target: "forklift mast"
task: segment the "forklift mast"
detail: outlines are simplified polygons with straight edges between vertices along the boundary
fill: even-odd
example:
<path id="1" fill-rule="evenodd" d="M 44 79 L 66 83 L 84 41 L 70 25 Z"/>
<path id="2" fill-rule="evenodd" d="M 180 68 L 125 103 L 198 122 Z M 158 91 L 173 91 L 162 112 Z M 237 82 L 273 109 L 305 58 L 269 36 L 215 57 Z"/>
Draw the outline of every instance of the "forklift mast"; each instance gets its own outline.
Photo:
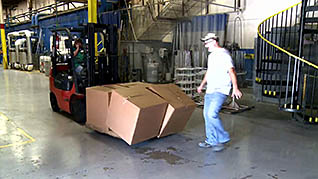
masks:
<path id="1" fill-rule="evenodd" d="M 90 23 L 80 28 L 57 28 L 52 30 L 54 39 L 53 41 L 52 56 L 52 74 L 56 76 L 56 67 L 58 58 L 57 45 L 56 39 L 58 32 L 62 31 L 67 34 L 69 40 L 65 41 L 65 43 L 70 49 L 70 54 L 68 57 L 67 61 L 70 70 L 69 73 L 73 78 L 77 85 L 76 77 L 74 76 L 75 72 L 75 68 L 73 60 L 74 56 L 73 57 L 74 49 L 70 46 L 72 46 L 72 40 L 74 40 L 71 34 L 75 32 L 81 34 L 80 36 L 84 41 L 84 49 L 86 54 L 86 58 L 87 72 L 86 77 L 87 83 L 85 87 L 89 87 L 106 84 L 110 84 L 118 82 L 117 65 L 117 41 L 113 39 L 117 37 L 117 32 L 113 30 L 114 27 L 110 25 Z M 100 39 L 103 41 L 105 53 L 100 54 L 98 57 L 95 54 L 95 33 L 97 33 L 101 36 L 104 36 Z M 80 90 L 75 90 L 78 92 Z"/>
<path id="2" fill-rule="evenodd" d="M 88 58 L 87 62 L 88 78 L 88 87 L 106 84 L 110 84 L 118 82 L 117 65 L 117 59 L 118 61 L 117 52 L 117 46 L 117 41 L 111 40 L 117 37 L 117 32 L 112 31 L 113 26 L 109 25 L 90 23 L 87 24 L 88 48 Z M 104 38 L 102 38 L 104 46 L 104 50 L 106 50 L 106 54 L 100 54 L 97 58 L 95 55 L 95 33 L 99 33 Z M 116 46 L 116 48 L 110 48 L 114 46 Z M 114 55 L 116 56 L 114 59 Z M 97 65 L 96 63 L 97 60 Z"/>
<path id="3" fill-rule="evenodd" d="M 66 32 L 67 35 L 69 40 L 66 41 L 67 44 L 65 45 L 70 46 L 72 45 L 72 39 L 71 32 L 69 28 L 65 28 L 61 27 L 63 28 L 57 28 L 52 30 L 53 34 L 53 38 L 52 55 L 52 60 L 51 58 L 52 66 L 52 72 L 54 76 L 56 75 L 57 71 L 56 64 L 57 66 L 57 58 L 58 54 L 57 49 L 57 44 L 58 32 Z M 70 47 L 70 55 L 68 59 L 67 57 L 67 62 L 69 66 L 69 69 L 72 69 L 72 60 L 74 52 L 72 47 L 71 49 Z"/>
<path id="4" fill-rule="evenodd" d="M 88 41 L 88 53 L 87 68 L 88 82 L 87 86 L 89 87 L 94 86 L 96 85 L 95 72 L 95 35 L 95 31 L 96 25 L 92 23 L 88 23 L 87 27 Z M 98 63 L 101 63 L 99 60 Z"/>
<path id="5" fill-rule="evenodd" d="M 73 115 L 76 122 L 86 122 L 86 92 L 86 88 L 94 86 L 114 83 L 118 82 L 117 65 L 118 58 L 117 51 L 117 30 L 115 26 L 89 23 L 79 28 L 56 28 L 52 30 L 53 34 L 52 61 L 52 67 L 49 79 L 50 83 L 50 102 L 53 111 L 57 112 L 61 110 L 69 113 Z M 72 42 L 75 35 L 80 37 L 83 41 L 84 58 L 84 60 L 75 59 L 74 54 L 74 47 L 72 46 Z M 95 42 L 96 32 L 100 35 L 104 46 L 103 53 L 99 53 L 99 56 L 95 55 Z M 65 47 L 61 53 L 58 49 L 59 42 L 63 36 L 68 36 L 64 38 Z M 78 62 L 81 68 L 79 71 L 75 72 L 75 60 Z M 62 35 L 60 40 L 58 35 Z"/>

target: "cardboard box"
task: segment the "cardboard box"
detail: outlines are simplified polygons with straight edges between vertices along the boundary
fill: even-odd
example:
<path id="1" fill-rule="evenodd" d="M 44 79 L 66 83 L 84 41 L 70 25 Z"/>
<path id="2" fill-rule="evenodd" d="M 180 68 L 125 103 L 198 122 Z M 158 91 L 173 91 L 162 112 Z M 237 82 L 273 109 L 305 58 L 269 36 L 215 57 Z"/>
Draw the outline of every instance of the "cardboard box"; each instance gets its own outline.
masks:
<path id="1" fill-rule="evenodd" d="M 183 93 L 179 87 L 173 84 L 163 84 L 161 85 L 154 85 L 149 88 L 151 90 L 158 95 L 168 102 L 168 105 L 160 131 L 157 137 L 162 137 L 175 133 L 182 131 L 185 127 L 192 114 L 196 107 L 196 105 L 194 101 L 184 93 Z"/>
<path id="2" fill-rule="evenodd" d="M 124 87 L 128 88 L 137 87 L 149 87 L 153 85 L 153 84 L 141 82 L 132 82 L 130 83 L 122 83 L 111 85 L 112 86 Z"/>
<path id="3" fill-rule="evenodd" d="M 86 102 L 87 118 L 86 125 L 90 128 L 99 132 L 107 134 L 116 137 L 120 137 L 112 131 L 107 125 L 106 123 L 107 119 L 107 115 L 110 102 L 111 96 L 112 91 L 121 88 L 128 88 L 140 86 L 149 86 L 150 84 L 138 82 L 133 82 L 135 83 L 112 84 L 107 85 L 97 86 L 86 88 Z"/>
<path id="4" fill-rule="evenodd" d="M 108 134 L 112 136 L 121 138 L 130 145 L 132 145 L 149 139 L 155 137 L 162 137 L 182 131 L 186 125 L 194 110 L 196 105 L 187 95 L 182 92 L 180 88 L 175 85 L 171 84 L 156 85 L 145 83 L 136 82 L 134 83 L 118 84 L 98 86 L 89 88 L 86 89 L 87 119 L 86 125 L 91 128 L 97 131 Z"/>
<path id="5" fill-rule="evenodd" d="M 125 141 L 130 145 L 132 145 L 149 139 L 157 136 L 158 135 L 167 106 L 167 102 L 157 95 L 147 89 L 146 89 L 144 85 L 135 85 L 125 88 L 119 88 L 113 91 L 111 95 L 111 99 L 109 107 L 109 111 L 107 115 L 107 120 L 106 125 L 117 134 Z"/>
<path id="6" fill-rule="evenodd" d="M 86 109 L 87 119 L 86 124 L 88 127 L 93 129 L 99 132 L 108 134 L 109 135 L 116 137 L 118 137 L 118 135 L 114 133 L 114 132 L 110 130 L 106 123 L 107 119 L 107 115 L 112 91 L 117 88 L 121 88 L 118 86 L 106 85 L 104 86 L 98 86 L 87 88 L 86 89 Z"/>

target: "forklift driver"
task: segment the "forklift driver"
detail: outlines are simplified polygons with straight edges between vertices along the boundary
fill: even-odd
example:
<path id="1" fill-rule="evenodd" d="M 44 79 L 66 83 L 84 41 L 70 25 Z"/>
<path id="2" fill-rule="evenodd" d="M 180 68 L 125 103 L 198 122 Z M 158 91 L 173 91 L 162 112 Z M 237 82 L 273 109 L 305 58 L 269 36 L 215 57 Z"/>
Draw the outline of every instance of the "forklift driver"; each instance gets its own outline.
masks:
<path id="1" fill-rule="evenodd" d="M 76 39 L 74 43 L 75 47 L 74 56 L 74 62 L 75 70 L 76 74 L 80 76 L 82 71 L 83 71 L 84 66 L 83 68 L 82 64 L 84 63 L 84 54 L 82 50 L 83 44 L 81 39 Z"/>
<path id="2" fill-rule="evenodd" d="M 81 39 L 76 39 L 74 43 L 75 48 L 73 60 L 74 65 L 75 69 L 75 74 L 77 81 L 78 89 L 79 91 L 83 91 L 85 89 L 86 83 L 85 81 L 86 77 L 86 70 L 85 66 L 86 61 L 85 54 L 83 48 L 83 43 Z"/>

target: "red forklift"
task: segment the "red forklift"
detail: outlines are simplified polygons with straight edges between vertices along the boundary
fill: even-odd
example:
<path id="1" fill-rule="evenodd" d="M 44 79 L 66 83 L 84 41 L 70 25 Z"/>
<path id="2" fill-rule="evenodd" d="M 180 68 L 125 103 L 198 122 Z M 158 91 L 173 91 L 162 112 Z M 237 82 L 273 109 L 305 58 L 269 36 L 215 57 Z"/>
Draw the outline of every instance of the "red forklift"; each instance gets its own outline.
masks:
<path id="1" fill-rule="evenodd" d="M 86 88 L 98 85 L 110 84 L 118 82 L 117 63 L 118 59 L 117 52 L 117 26 L 89 23 L 79 28 L 56 28 L 52 30 L 53 36 L 53 44 L 51 56 L 52 66 L 49 77 L 50 99 L 51 107 L 54 112 L 64 111 L 72 115 L 74 120 L 79 123 L 86 123 L 86 101 L 85 96 Z M 76 37 L 81 39 L 83 43 L 83 48 L 81 49 L 85 55 L 84 56 L 85 62 L 81 64 L 84 68 L 80 74 L 75 72 L 74 51 L 72 44 Z M 103 53 L 99 53 L 98 57 L 95 56 L 95 33 L 99 34 L 104 45 Z M 65 55 L 65 48 L 63 54 L 60 53 L 59 46 L 61 43 L 62 36 L 65 38 L 64 43 L 68 53 Z"/>

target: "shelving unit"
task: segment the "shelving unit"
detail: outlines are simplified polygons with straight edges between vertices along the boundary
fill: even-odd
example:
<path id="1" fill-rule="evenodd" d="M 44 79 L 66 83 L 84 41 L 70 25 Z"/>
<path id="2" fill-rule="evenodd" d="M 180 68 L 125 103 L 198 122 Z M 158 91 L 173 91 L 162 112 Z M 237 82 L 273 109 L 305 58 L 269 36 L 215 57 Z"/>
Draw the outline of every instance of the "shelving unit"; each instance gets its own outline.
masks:
<path id="1" fill-rule="evenodd" d="M 205 68 L 197 67 L 195 68 L 176 68 L 175 72 L 176 82 L 176 83 L 189 97 L 194 98 L 201 96 L 196 91 L 198 86 L 200 85 L 206 71 L 206 69 Z"/>

